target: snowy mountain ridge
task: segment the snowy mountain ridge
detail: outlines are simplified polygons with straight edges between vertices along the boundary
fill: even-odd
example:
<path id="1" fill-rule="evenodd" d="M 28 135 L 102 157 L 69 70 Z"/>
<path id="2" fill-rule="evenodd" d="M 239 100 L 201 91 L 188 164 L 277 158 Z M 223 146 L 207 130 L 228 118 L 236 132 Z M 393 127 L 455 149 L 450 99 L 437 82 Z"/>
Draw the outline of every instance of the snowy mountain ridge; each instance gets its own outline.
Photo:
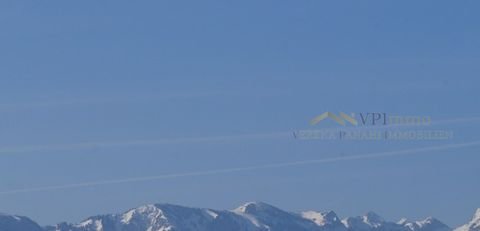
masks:
<path id="1" fill-rule="evenodd" d="M 54 226 L 43 227 L 26 217 L 0 214 L 0 231 L 480 231 L 480 208 L 476 212 L 471 221 L 460 227 L 452 229 L 437 219 L 429 217 L 421 221 L 411 222 L 405 219 L 395 222 L 386 221 L 380 216 L 370 211 L 362 216 L 340 219 L 334 211 L 325 212 L 309 211 L 298 213 L 288 212 L 262 202 L 249 202 L 233 210 L 218 210 L 202 208 L 193 208 L 169 204 L 154 204 L 141 206 L 119 214 L 112 214 L 92 216 L 77 224 L 61 223 Z"/>
<path id="2" fill-rule="evenodd" d="M 473 217 L 470 222 L 460 227 L 455 229 L 454 231 L 480 231 L 480 208 L 478 209 L 477 209 Z"/>

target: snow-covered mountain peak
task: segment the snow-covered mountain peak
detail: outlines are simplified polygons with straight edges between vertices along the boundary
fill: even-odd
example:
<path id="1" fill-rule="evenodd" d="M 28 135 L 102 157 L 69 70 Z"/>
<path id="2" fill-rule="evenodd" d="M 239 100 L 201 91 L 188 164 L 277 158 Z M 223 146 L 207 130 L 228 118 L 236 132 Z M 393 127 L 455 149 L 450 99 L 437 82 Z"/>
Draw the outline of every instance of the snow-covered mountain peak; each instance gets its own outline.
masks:
<path id="1" fill-rule="evenodd" d="M 457 231 L 480 231 L 480 208 L 478 209 L 477 209 L 472 218 L 468 223 L 454 230 Z"/>
<path id="2" fill-rule="evenodd" d="M 424 230 L 431 231 L 429 230 L 440 231 L 451 231 L 452 229 L 437 219 L 432 217 L 427 217 L 427 218 L 421 221 L 417 221 L 416 223 L 418 226 L 418 230 Z"/>
<path id="3" fill-rule="evenodd" d="M 330 224 L 332 224 L 340 222 L 340 220 L 336 214 L 335 212 L 331 211 L 326 212 L 306 211 L 307 212 L 302 212 L 301 215 L 304 218 L 311 220 L 317 224 L 322 226 Z"/>
<path id="4" fill-rule="evenodd" d="M 37 224 L 33 221 L 26 217 L 14 215 L 4 214 L 2 214 L 4 213 L 0 214 L 0 230 L 13 231 L 42 231 L 42 228 Z"/>
<path id="5" fill-rule="evenodd" d="M 349 231 L 418 231 L 416 229 L 417 225 L 408 221 L 407 219 L 403 219 L 396 223 L 394 222 L 389 222 L 385 221 L 382 217 L 373 212 L 369 212 L 364 215 L 357 217 L 349 217 L 342 220 L 342 222 Z"/>
<path id="6" fill-rule="evenodd" d="M 0 218 L 3 219 L 13 219 L 19 221 L 23 218 L 22 217 L 14 215 L 4 214 L 6 213 L 0 213 Z"/>
<path id="7" fill-rule="evenodd" d="M 300 213 L 288 212 L 262 202 L 249 202 L 232 211 L 201 208 L 193 208 L 169 204 L 150 204 L 131 209 L 123 213 L 92 216 L 76 224 L 60 223 L 55 226 L 40 227 L 36 223 L 25 217 L 0 214 L 0 231 L 136 231 L 453 231 L 449 227 L 433 217 L 429 217 L 421 221 L 413 222 L 403 219 L 396 223 L 385 220 L 377 214 L 370 212 L 362 216 L 350 217 L 340 220 L 334 211 L 324 212 L 309 211 Z M 455 231 L 480 231 L 480 210 L 477 210 L 469 223 L 456 229 Z"/>
<path id="8" fill-rule="evenodd" d="M 244 204 L 233 210 L 236 212 L 240 213 L 253 214 L 258 212 L 262 212 L 274 211 L 279 210 L 279 209 L 273 206 L 263 202 L 248 202 Z"/>
<path id="9" fill-rule="evenodd" d="M 363 217 L 363 221 L 368 224 L 375 227 L 379 226 L 383 223 L 386 221 L 382 218 L 382 217 L 375 213 L 370 211 L 371 212 L 367 212 Z"/>
<path id="10" fill-rule="evenodd" d="M 478 209 L 477 209 L 472 219 L 469 224 L 470 224 L 472 228 L 476 230 L 480 230 L 480 208 Z"/>
<path id="11" fill-rule="evenodd" d="M 327 221 L 336 222 L 340 220 L 337 215 L 334 211 L 327 211 L 329 212 L 322 213 L 322 214 Z"/>
<path id="12" fill-rule="evenodd" d="M 406 224 L 410 222 L 409 221 L 407 218 L 402 218 L 395 224 L 404 225 Z"/>
<path id="13" fill-rule="evenodd" d="M 480 221 L 480 208 L 478 208 L 475 213 L 472 220 L 479 221 Z"/>
<path id="14" fill-rule="evenodd" d="M 164 215 L 163 216 L 163 211 L 160 209 L 161 205 L 156 205 L 151 204 L 147 205 L 141 206 L 140 207 L 133 209 L 130 210 L 121 215 L 122 217 L 121 222 L 125 224 L 129 224 L 136 219 L 140 219 L 145 220 L 145 219 L 152 220 L 161 218 L 162 219 L 166 219 Z"/>
<path id="15" fill-rule="evenodd" d="M 451 228 L 450 228 L 446 225 L 438 220 L 432 217 L 427 217 L 427 218 L 421 221 L 411 222 L 404 218 L 397 222 L 396 225 L 400 225 L 401 228 L 405 228 L 410 231 L 451 231 Z"/>
<path id="16" fill-rule="evenodd" d="M 240 215 L 247 219 L 258 227 L 262 230 L 266 230 L 273 231 L 277 230 L 280 231 L 318 231 L 322 228 L 311 220 L 303 217 L 299 214 L 284 211 L 271 205 L 261 202 L 250 202 L 241 206 L 234 210 L 235 213 Z"/>
<path id="17" fill-rule="evenodd" d="M 425 219 L 421 221 L 417 221 L 416 223 L 421 226 L 429 225 L 430 224 L 434 224 L 441 223 L 440 221 L 435 218 L 431 217 L 429 217 L 425 218 Z"/>
<path id="18" fill-rule="evenodd" d="M 308 212 L 302 212 L 301 215 L 304 218 L 313 222 L 321 228 L 321 230 L 330 231 L 347 231 L 347 229 L 338 217 L 336 213 L 332 211 L 324 212 L 306 211 Z"/>
<path id="19" fill-rule="evenodd" d="M 314 222 L 319 225 L 323 226 L 324 225 L 338 223 L 340 220 L 335 212 L 331 211 L 326 212 L 306 211 L 307 212 L 302 212 L 301 215 L 302 217 L 310 220 Z"/>

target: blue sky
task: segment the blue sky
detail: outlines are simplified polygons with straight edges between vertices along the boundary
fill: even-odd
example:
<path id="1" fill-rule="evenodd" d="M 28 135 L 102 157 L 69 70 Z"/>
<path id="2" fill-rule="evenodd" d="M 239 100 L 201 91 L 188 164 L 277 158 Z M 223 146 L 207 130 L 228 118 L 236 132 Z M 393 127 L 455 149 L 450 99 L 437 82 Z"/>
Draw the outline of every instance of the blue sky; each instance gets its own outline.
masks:
<path id="1" fill-rule="evenodd" d="M 288 134 L 292 131 L 309 128 L 308 120 L 325 111 L 367 112 L 378 111 L 402 115 L 429 115 L 434 121 L 461 118 L 478 118 L 480 43 L 478 2 L 416 1 L 138 1 L 11 1 L 0 2 L 0 157 L 1 191 L 159 175 L 281 163 L 478 141 L 479 119 L 435 125 L 435 129 L 454 130 L 454 139 L 441 141 L 345 141 L 295 140 Z M 480 204 L 478 179 L 480 167 L 479 146 L 472 146 L 413 155 L 265 169 L 78 188 L 7 194 L 0 194 L 0 211 L 30 216 L 44 225 L 64 221 L 78 221 L 90 215 L 122 211 L 145 203 L 166 202 L 192 206 L 231 209 L 246 201 L 264 201 L 289 210 L 334 210 L 341 216 L 359 215 L 372 209 L 391 221 L 404 217 L 418 219 L 432 215 L 454 226 L 466 222 Z M 171 140 L 167 142 L 130 144 L 140 140 Z M 91 147 L 83 143 L 112 143 L 118 144 Z M 269 136 L 257 136 L 266 133 L 281 134 Z"/>

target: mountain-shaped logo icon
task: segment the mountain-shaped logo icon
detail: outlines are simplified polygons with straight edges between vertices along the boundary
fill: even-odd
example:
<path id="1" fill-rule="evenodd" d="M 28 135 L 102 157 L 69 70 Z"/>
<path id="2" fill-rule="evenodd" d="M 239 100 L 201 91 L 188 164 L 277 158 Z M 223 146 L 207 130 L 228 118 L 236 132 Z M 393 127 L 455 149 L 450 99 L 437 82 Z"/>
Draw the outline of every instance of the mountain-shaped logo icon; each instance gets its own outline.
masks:
<path id="1" fill-rule="evenodd" d="M 338 117 L 336 114 L 330 112 L 326 112 L 317 116 L 310 121 L 311 126 L 312 125 L 315 125 L 321 121 L 326 119 L 329 118 L 333 120 L 339 124 L 343 126 L 347 125 L 346 124 L 345 120 L 346 121 L 353 125 L 358 125 L 358 121 L 352 116 L 345 114 L 347 113 L 340 112 Z"/>

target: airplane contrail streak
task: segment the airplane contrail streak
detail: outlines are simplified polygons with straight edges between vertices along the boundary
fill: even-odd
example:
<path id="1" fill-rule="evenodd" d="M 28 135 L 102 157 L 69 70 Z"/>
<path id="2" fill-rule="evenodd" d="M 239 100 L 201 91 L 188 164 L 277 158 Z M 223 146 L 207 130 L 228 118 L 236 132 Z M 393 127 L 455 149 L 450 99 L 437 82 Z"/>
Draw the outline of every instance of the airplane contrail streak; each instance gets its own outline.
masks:
<path id="1" fill-rule="evenodd" d="M 381 152 L 352 156 L 327 158 L 321 159 L 305 160 L 290 162 L 276 163 L 233 168 L 218 169 L 169 174 L 161 175 L 140 177 L 98 181 L 59 185 L 48 186 L 0 191 L 0 195 L 23 193 L 44 191 L 48 191 L 64 189 L 80 188 L 116 184 L 139 182 L 184 177 L 209 175 L 256 170 L 278 168 L 304 165 L 319 164 L 344 161 L 349 161 L 365 159 L 370 159 L 386 157 L 410 155 L 424 153 L 432 151 L 437 151 L 458 148 L 471 147 L 480 145 L 480 140 L 471 142 L 433 146 L 411 149 Z"/>
<path id="2" fill-rule="evenodd" d="M 64 151 L 79 150 L 100 148 L 123 147 L 133 146 L 156 145 L 167 144 L 190 143 L 215 142 L 220 142 L 241 140 L 256 139 L 279 138 L 285 138 L 293 136 L 291 131 L 284 131 L 282 132 L 272 132 L 258 133 L 234 135 L 213 136 L 207 137 L 175 138 L 152 139 L 140 140 L 110 141 L 89 142 L 62 144 L 32 145 L 12 147 L 6 147 L 0 148 L 0 155 L 5 155 L 19 153 L 27 153 L 41 151 Z M 480 121 L 480 117 L 465 117 L 463 118 L 456 118 L 436 121 L 432 123 L 433 125 Z M 351 128 L 341 128 L 345 130 L 356 129 L 375 129 L 371 127 L 355 127 Z M 402 125 L 390 126 L 388 125 L 381 128 L 408 126 L 410 125 Z M 336 128 L 328 128 L 320 130 L 339 130 Z"/>
<path id="3" fill-rule="evenodd" d="M 116 147 L 141 146 L 146 145 L 174 144 L 183 143 L 219 142 L 246 139 L 260 139 L 280 137 L 291 137 L 291 132 L 273 132 L 269 133 L 256 133 L 252 134 L 230 135 L 202 137 L 180 138 L 167 138 L 159 139 L 137 140 L 94 142 L 73 143 L 67 144 L 55 144 L 9 147 L 0 148 L 0 155 L 5 155 L 17 153 L 23 153 L 41 151 L 64 151 L 77 150 L 101 148 Z"/>

